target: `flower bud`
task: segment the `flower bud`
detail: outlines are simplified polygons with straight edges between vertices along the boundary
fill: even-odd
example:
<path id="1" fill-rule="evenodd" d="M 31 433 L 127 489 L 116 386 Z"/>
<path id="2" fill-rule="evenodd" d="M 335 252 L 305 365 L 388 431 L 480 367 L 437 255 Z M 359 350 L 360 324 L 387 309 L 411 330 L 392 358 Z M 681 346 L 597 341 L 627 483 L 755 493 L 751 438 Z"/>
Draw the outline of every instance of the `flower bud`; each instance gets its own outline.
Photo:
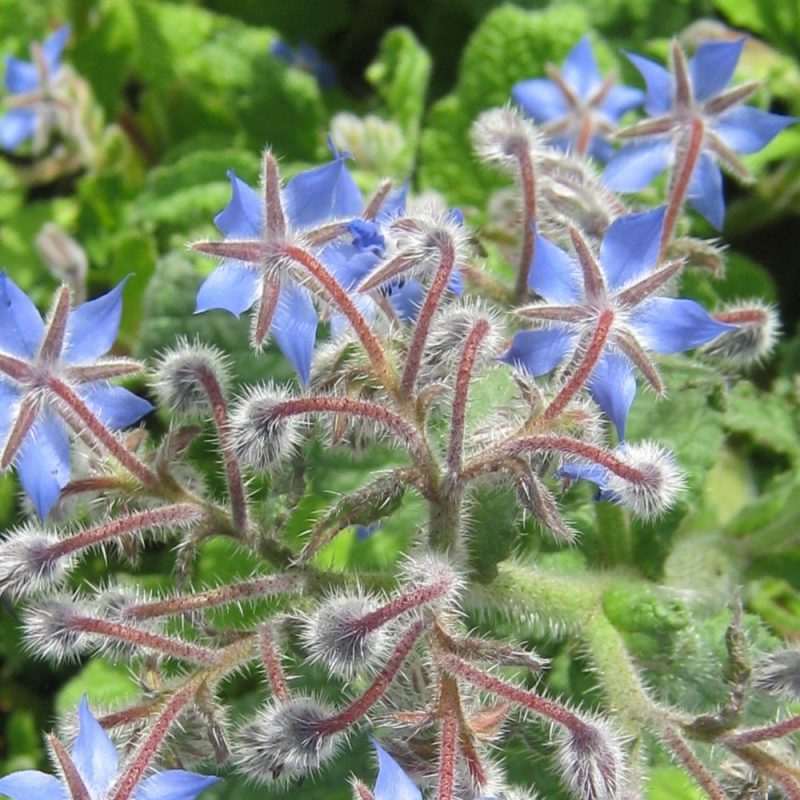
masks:
<path id="1" fill-rule="evenodd" d="M 290 456 L 300 440 L 303 422 L 298 415 L 275 415 L 274 409 L 278 404 L 288 399 L 287 394 L 272 383 L 250 388 L 246 395 L 239 400 L 231 414 L 231 429 L 234 449 L 241 462 L 259 472 L 266 471 Z"/>
<path id="2" fill-rule="evenodd" d="M 67 661 L 76 660 L 91 648 L 91 638 L 74 624 L 75 617 L 86 615 L 87 609 L 77 596 L 61 594 L 43 598 L 27 609 L 23 617 L 24 636 L 27 649 L 38 656 L 56 663 Z"/>
<path id="3" fill-rule="evenodd" d="M 413 590 L 422 586 L 439 585 L 447 588 L 437 600 L 429 601 L 427 605 L 447 609 L 452 609 L 457 605 L 464 586 L 463 578 L 452 562 L 442 555 L 424 551 L 407 557 L 401 568 L 400 580 L 407 590 Z"/>
<path id="4" fill-rule="evenodd" d="M 333 710 L 329 705 L 310 696 L 297 696 L 286 702 L 274 700 L 259 711 L 253 719 L 241 728 L 236 737 L 233 751 L 234 759 L 244 773 L 258 783 L 266 783 L 281 778 L 303 777 L 320 766 L 334 756 L 342 739 L 342 734 L 323 735 L 318 730 L 319 723 L 332 716 Z"/>
<path id="5" fill-rule="evenodd" d="M 745 301 L 740 301 L 712 314 L 713 318 L 719 321 L 736 325 L 735 329 L 727 331 L 703 347 L 701 352 L 737 365 L 746 365 L 761 361 L 772 352 L 780 333 L 780 321 L 777 309 L 756 299 Z"/>
<path id="6" fill-rule="evenodd" d="M 202 376 L 207 375 L 221 388 L 224 395 L 228 380 L 228 360 L 226 355 L 216 348 L 196 341 L 191 343 L 182 339 L 176 348 L 169 350 L 162 354 L 156 366 L 154 387 L 162 405 L 166 406 L 173 413 L 193 416 L 208 414 L 210 407 L 209 395 Z"/>
<path id="7" fill-rule="evenodd" d="M 560 728 L 557 738 L 557 755 L 562 778 L 576 800 L 614 800 L 623 781 L 624 773 L 623 750 L 619 734 L 604 720 L 595 718 L 578 725 Z"/>
<path id="8" fill-rule="evenodd" d="M 755 665 L 753 685 L 757 688 L 790 701 L 800 700 L 800 650 L 794 649 L 784 649 L 770 655 Z"/>
<path id="9" fill-rule="evenodd" d="M 392 120 L 388 121 L 372 114 L 361 117 L 349 112 L 339 112 L 333 116 L 330 123 L 331 139 L 338 150 L 350 152 L 359 168 L 380 175 L 404 175 L 408 173 L 410 148 L 399 125 Z"/>
<path id="10" fill-rule="evenodd" d="M 542 140 L 532 123 L 523 117 L 515 108 L 507 107 L 489 109 L 478 116 L 471 129 L 471 136 L 475 153 L 480 160 L 493 165 L 505 172 L 515 175 L 519 172 L 519 154 L 521 150 L 535 150 L 542 146 Z"/>
<path id="11" fill-rule="evenodd" d="M 72 567 L 75 558 L 70 555 L 61 557 L 52 555 L 52 549 L 60 540 L 55 534 L 29 523 L 11 532 L 0 544 L 0 593 L 6 593 L 15 598 L 37 594 L 60 583 Z"/>
<path id="12" fill-rule="evenodd" d="M 386 626 L 367 629 L 357 624 L 360 619 L 377 608 L 379 604 L 377 598 L 367 595 L 342 595 L 328 598 L 310 615 L 303 622 L 302 638 L 312 660 L 321 662 L 332 673 L 348 678 L 381 660 L 388 647 L 390 634 Z"/>

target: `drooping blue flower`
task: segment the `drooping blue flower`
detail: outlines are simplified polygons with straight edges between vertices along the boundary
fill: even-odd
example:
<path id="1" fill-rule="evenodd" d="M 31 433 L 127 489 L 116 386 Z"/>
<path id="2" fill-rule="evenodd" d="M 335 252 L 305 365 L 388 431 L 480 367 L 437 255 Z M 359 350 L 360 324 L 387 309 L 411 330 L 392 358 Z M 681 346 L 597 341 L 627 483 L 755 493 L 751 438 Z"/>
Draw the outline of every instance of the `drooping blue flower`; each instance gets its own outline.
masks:
<path id="1" fill-rule="evenodd" d="M 634 54 L 627 55 L 644 79 L 647 87 L 644 108 L 651 118 L 621 131 L 620 135 L 636 140 L 614 155 L 605 170 L 604 181 L 611 188 L 620 191 L 639 191 L 678 160 L 678 154 L 688 152 L 693 129 L 701 137 L 699 157 L 691 175 L 687 197 L 689 204 L 719 230 L 723 225 L 725 212 L 720 164 L 742 180 L 750 179 L 749 171 L 736 154 L 751 154 L 761 150 L 795 119 L 740 104 L 758 90 L 758 81 L 727 88 L 732 78 L 746 40 L 742 38 L 735 41 L 709 41 L 700 45 L 692 59 L 688 61 L 680 47 L 674 43 L 672 50 L 672 73 L 653 61 Z"/>
<path id="2" fill-rule="evenodd" d="M 373 739 L 372 742 L 377 754 L 379 771 L 374 789 L 375 800 L 422 800 L 422 795 L 419 789 L 392 757 Z"/>
<path id="3" fill-rule="evenodd" d="M 512 97 L 528 116 L 541 124 L 552 145 L 566 151 L 572 151 L 582 155 L 587 153 L 602 161 L 607 161 L 613 152 L 609 140 L 622 116 L 642 104 L 645 95 L 640 89 L 614 84 L 613 76 L 604 79 L 596 63 L 589 38 L 585 36 L 573 48 L 567 56 L 561 70 L 552 67 L 548 68 L 549 79 L 532 79 L 516 83 L 512 89 Z"/>
<path id="4" fill-rule="evenodd" d="M 329 62 L 323 59 L 318 49 L 305 41 L 300 41 L 297 47 L 293 48 L 282 39 L 276 38 L 270 46 L 270 53 L 283 61 L 290 66 L 307 72 L 316 78 L 317 82 L 321 88 L 325 89 L 336 85 L 338 81 L 336 68 Z"/>
<path id="5" fill-rule="evenodd" d="M 62 288 L 46 324 L 31 300 L 3 271 L 0 275 L 0 441 L 2 445 L 1 467 L 8 467 L 13 461 L 23 487 L 41 517 L 46 515 L 70 477 L 70 450 L 67 430 L 61 418 L 63 405 L 54 398 L 46 385 L 51 377 L 58 378 L 71 387 L 106 426 L 116 430 L 130 425 L 152 410 L 150 403 L 125 389 L 108 383 L 108 379 L 138 371 L 137 363 L 124 359 L 102 359 L 116 339 L 121 317 L 123 282 L 106 294 L 70 310 L 68 290 Z"/>
<path id="6" fill-rule="evenodd" d="M 264 199 L 231 171 L 232 196 L 228 205 L 213 219 L 217 228 L 229 241 L 253 245 L 253 261 L 226 259 L 202 284 L 196 297 L 196 313 L 219 308 L 238 316 L 259 301 L 259 308 L 270 302 L 269 292 L 279 292 L 268 329 L 304 384 L 308 382 L 318 320 L 317 312 L 308 292 L 289 279 L 275 283 L 266 273 L 261 254 L 275 242 L 285 241 L 292 232 L 319 226 L 330 220 L 359 216 L 363 203 L 361 194 L 345 164 L 346 154 L 337 154 L 328 164 L 300 173 L 291 179 L 281 192 L 277 186 L 265 188 L 280 195 L 281 209 L 275 211 L 281 218 L 271 222 L 266 219 Z M 276 172 L 274 179 L 266 176 L 265 184 L 278 181 Z M 269 270 L 275 265 L 267 264 Z"/>
<path id="7" fill-rule="evenodd" d="M 32 62 L 18 59 L 10 55 L 6 56 L 5 86 L 12 99 L 7 103 L 13 107 L 0 118 L 0 147 L 7 150 L 13 150 L 32 138 L 51 112 L 53 102 L 52 89 L 61 72 L 61 57 L 70 33 L 70 27 L 66 25 L 53 32 L 39 47 L 41 55 Z"/>
<path id="8" fill-rule="evenodd" d="M 693 300 L 657 296 L 682 267 L 679 261 L 656 269 L 665 209 L 661 208 L 617 218 L 608 229 L 596 257 L 576 229 L 571 231 L 577 260 L 538 233 L 528 286 L 547 302 L 518 310 L 521 315 L 543 322 L 546 327 L 518 332 L 501 360 L 536 376 L 551 372 L 579 349 L 585 348 L 596 332 L 601 314 L 611 314 L 611 322 L 601 354 L 587 382 L 589 393 L 614 424 L 621 439 L 624 435 L 626 419 L 636 391 L 634 366 L 657 392 L 662 392 L 660 380 L 648 352 L 667 354 L 689 350 L 714 339 L 734 326 L 718 322 Z"/>
<path id="9" fill-rule="evenodd" d="M 119 769 L 119 758 L 113 743 L 92 714 L 84 695 L 78 709 L 79 731 L 68 757 L 92 800 L 103 800 L 108 797 L 117 777 Z M 205 776 L 182 770 L 167 770 L 144 779 L 133 792 L 132 800 L 194 800 L 208 787 L 220 780 L 213 776 Z M 64 781 L 48 774 L 33 770 L 26 770 L 10 774 L 0 779 L 0 794 L 8 796 L 13 800 L 69 800 L 72 796 Z"/>

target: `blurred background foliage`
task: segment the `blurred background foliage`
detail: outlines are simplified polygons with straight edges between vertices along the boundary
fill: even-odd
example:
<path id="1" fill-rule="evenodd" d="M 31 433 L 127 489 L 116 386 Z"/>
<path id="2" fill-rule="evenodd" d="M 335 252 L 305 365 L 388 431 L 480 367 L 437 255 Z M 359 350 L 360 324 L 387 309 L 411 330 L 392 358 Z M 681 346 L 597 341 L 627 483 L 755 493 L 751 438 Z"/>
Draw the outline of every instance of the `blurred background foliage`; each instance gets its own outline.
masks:
<path id="1" fill-rule="evenodd" d="M 34 242 L 44 223 L 56 223 L 88 253 L 90 292 L 98 292 L 130 274 L 120 349 L 144 358 L 188 334 L 215 342 L 232 355 L 241 382 L 291 378 L 287 366 L 270 350 L 258 359 L 248 351 L 246 324 L 220 312 L 193 317 L 194 293 L 211 265 L 185 252 L 185 241 L 214 234 L 211 219 L 229 199 L 228 169 L 255 185 L 261 150 L 268 144 L 281 158 L 285 177 L 326 157 L 328 133 L 355 155 L 354 175 L 366 191 L 387 174 L 419 191 L 436 190 L 462 209 L 480 237 L 486 230 L 488 199 L 504 180 L 475 164 L 466 132 L 480 110 L 507 102 L 513 82 L 541 75 L 547 62 L 559 63 L 583 33 L 591 32 L 602 67 L 618 69 L 630 84 L 637 80 L 620 50 L 664 58 L 671 35 L 689 44 L 737 30 L 751 34 L 738 76 L 764 80 L 758 104 L 800 117 L 800 0 L 600 0 L 500 3 L 489 0 L 212 0 L 205 2 L 144 0 L 0 0 L 0 52 L 27 58 L 29 45 L 66 21 L 73 27 L 65 59 L 87 80 L 106 126 L 92 168 L 31 186 L 25 178 L 32 166 L 24 154 L 0 156 L 0 263 L 43 309 L 58 281 L 45 268 Z M 748 162 L 759 179 L 753 186 L 726 185 L 730 208 L 722 238 L 727 245 L 727 275 L 688 274 L 683 291 L 709 305 L 733 297 L 762 296 L 780 307 L 785 336 L 776 357 L 736 385 L 698 359 L 664 360 L 670 398 L 657 404 L 647 395 L 636 400 L 629 437 L 649 436 L 673 447 L 692 480 L 683 502 L 663 521 L 635 526 L 633 540 L 639 575 L 677 592 L 640 597 L 621 584 L 608 588 L 606 612 L 658 691 L 703 711 L 720 700 L 727 607 L 739 591 L 756 651 L 769 649 L 781 637 L 800 637 L 800 414 L 798 410 L 800 199 L 800 128 L 794 127 Z M 5 605 L 0 615 L 0 772 L 43 765 L 42 732 L 87 689 L 95 704 L 118 703 L 138 691 L 126 669 L 98 659 L 56 670 L 25 656 L 13 610 Z M 595 512 L 581 487 L 565 499 L 584 537 L 581 550 L 557 554 L 502 496 L 482 497 L 475 525 L 491 524 L 496 532 L 471 553 L 477 578 L 489 579 L 513 549 L 576 577 L 608 562 Z M 393 454 L 376 446 L 359 456 L 321 448 L 308 454 L 308 473 L 276 493 L 271 514 L 287 513 L 297 542 L 331 494 L 358 485 L 364 474 L 390 464 Z M 410 497 L 377 535 L 362 541 L 352 529 L 319 554 L 323 564 L 339 569 L 373 569 L 393 563 L 420 520 L 420 509 Z M 501 616 L 473 624 L 526 638 L 554 661 L 550 688 L 596 704 L 586 660 L 570 637 L 503 621 Z M 230 543 L 204 544 L 193 580 L 197 586 L 249 572 L 252 565 Z M 323 88 L 307 64 L 289 65 L 271 51 L 278 38 L 292 46 L 306 41 L 336 68 L 338 82 Z M 547 774 L 545 746 L 512 730 L 507 752 L 510 776 L 529 783 L 532 763 Z M 176 554 L 164 545 L 142 552 L 132 579 L 152 588 L 168 585 Z M 349 795 L 345 780 L 354 768 L 369 781 L 365 739 L 357 740 L 351 753 L 321 777 L 337 798 Z M 663 759 L 648 789 L 653 800 L 695 797 L 698 790 Z M 13 476 L 0 477 L 0 519 L 5 529 L 17 522 L 22 508 Z M 80 579 L 99 582 L 109 570 L 131 571 L 113 558 L 86 562 Z M 233 708 L 251 703 L 256 677 L 243 675 L 228 687 Z M 207 795 L 246 799 L 266 795 L 228 780 Z M 488 269 L 508 269 L 488 243 Z M 323 691 L 321 672 L 303 667 L 309 681 Z M 165 418 L 155 417 L 147 425 L 155 433 L 165 430 Z M 316 788 L 308 784 L 292 793 L 310 797 Z M 215 459 L 206 458 L 208 478 L 213 483 Z M 547 780 L 537 780 L 541 793 L 550 795 Z"/>

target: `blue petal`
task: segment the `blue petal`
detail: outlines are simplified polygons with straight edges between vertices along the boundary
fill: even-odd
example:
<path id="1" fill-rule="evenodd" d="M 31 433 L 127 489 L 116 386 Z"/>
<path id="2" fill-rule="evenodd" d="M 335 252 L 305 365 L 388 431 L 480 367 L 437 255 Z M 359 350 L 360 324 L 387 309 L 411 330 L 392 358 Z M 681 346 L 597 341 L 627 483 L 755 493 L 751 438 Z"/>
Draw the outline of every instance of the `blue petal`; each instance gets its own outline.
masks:
<path id="1" fill-rule="evenodd" d="M 600 248 L 599 259 L 607 278 L 609 289 L 613 291 L 637 279 L 654 267 L 658 259 L 665 212 L 665 206 L 648 211 L 626 215 L 618 218 L 610 225 L 604 237 Z"/>
<path id="2" fill-rule="evenodd" d="M 601 489 L 605 486 L 609 477 L 609 471 L 604 467 L 598 464 L 592 463 L 579 463 L 569 462 L 564 464 L 557 470 L 556 475 L 559 477 L 567 477 L 573 480 L 583 479 L 592 482 Z"/>
<path id="3" fill-rule="evenodd" d="M 363 204 L 361 193 L 346 166 L 345 157 L 341 156 L 325 165 L 300 173 L 290 180 L 283 193 L 287 216 L 295 227 L 304 228 L 316 225 L 333 218 L 358 216 L 362 210 Z"/>
<path id="4" fill-rule="evenodd" d="M 622 85 L 617 85 L 610 89 L 606 98 L 602 104 L 601 109 L 612 122 L 616 122 L 626 113 L 641 106 L 645 97 L 645 93 L 636 88 Z"/>
<path id="5" fill-rule="evenodd" d="M 32 301 L 13 281 L 4 271 L 0 271 L 0 349 L 8 354 L 26 359 L 34 357 L 42 340 L 44 329 L 42 318 Z"/>
<path id="6" fill-rule="evenodd" d="M 245 182 L 232 171 L 228 170 L 227 175 L 231 183 L 231 198 L 225 208 L 214 217 L 214 223 L 218 230 L 226 237 L 246 239 L 259 236 L 263 225 L 263 203 L 261 197 Z"/>
<path id="7" fill-rule="evenodd" d="M 113 289 L 96 299 L 83 303 L 70 313 L 67 324 L 65 345 L 63 351 L 63 361 L 73 364 L 83 364 L 92 362 L 110 350 L 118 334 L 122 311 L 122 294 L 127 278 Z"/>
<path id="8" fill-rule="evenodd" d="M 35 65 L 30 62 L 18 59 L 12 56 L 6 56 L 5 86 L 10 93 L 15 94 L 30 92 L 36 89 L 39 85 L 39 73 Z"/>
<path id="9" fill-rule="evenodd" d="M 11 109 L 0 118 L 0 147 L 10 151 L 14 150 L 21 144 L 35 135 L 39 120 L 38 112 L 28 108 Z"/>
<path id="10" fill-rule="evenodd" d="M 644 188 L 656 177 L 668 167 L 674 150 L 672 143 L 666 139 L 633 145 L 623 148 L 615 154 L 606 166 L 602 178 L 603 182 L 610 188 L 618 191 L 635 192 Z"/>
<path id="11" fill-rule="evenodd" d="M 385 246 L 385 241 L 378 225 L 372 222 L 359 219 L 355 219 L 348 226 L 348 230 L 353 236 L 353 246 L 361 250 L 368 249 L 374 249 L 376 252 L 383 253 Z"/>
<path id="12" fill-rule="evenodd" d="M 499 357 L 499 360 L 534 376 L 538 376 L 548 373 L 561 363 L 568 354 L 575 348 L 575 336 L 568 331 L 560 327 L 552 328 L 528 331 L 519 331 L 513 337 L 511 347 Z"/>
<path id="13" fill-rule="evenodd" d="M 379 770 L 374 789 L 375 800 L 422 800 L 422 795 L 420 790 L 391 756 L 373 739 L 372 742 L 377 754 Z"/>
<path id="14" fill-rule="evenodd" d="M 0 794 L 8 796 L 13 800 L 69 800 L 67 790 L 57 778 L 38 771 L 27 770 L 12 773 L 0 779 Z"/>
<path id="15" fill-rule="evenodd" d="M 279 300 L 272 322 L 271 331 L 279 348 L 295 369 L 303 385 L 308 384 L 312 354 L 315 343 L 318 317 L 310 296 L 305 290 L 293 284 L 286 284 L 281 289 Z"/>
<path id="16" fill-rule="evenodd" d="M 592 51 L 591 43 L 588 36 L 584 36 L 573 48 L 565 59 L 561 72 L 566 83 L 574 89 L 579 97 L 584 98 L 596 87 L 601 83 L 602 78 Z"/>
<path id="17" fill-rule="evenodd" d="M 702 306 L 693 300 L 657 297 L 651 299 L 638 308 L 631 316 L 630 323 L 637 331 L 646 347 L 659 353 L 668 354 L 680 353 L 706 343 L 737 326 L 719 322 L 711 317 Z"/>
<path id="18" fill-rule="evenodd" d="M 280 38 L 274 39 L 269 48 L 269 53 L 290 64 L 293 62 L 295 57 L 294 52 L 291 46 Z"/>
<path id="19" fill-rule="evenodd" d="M 761 150 L 786 127 L 796 121 L 794 117 L 775 114 L 767 112 L 748 106 L 742 106 L 731 110 L 720 116 L 718 120 L 714 122 L 713 129 L 726 145 L 736 152 L 743 154 L 751 154 Z"/>
<path id="20" fill-rule="evenodd" d="M 520 106 L 527 115 L 539 122 L 546 122 L 561 118 L 568 113 L 568 107 L 562 92 L 555 83 L 547 79 L 532 79 L 516 83 L 512 89 L 512 96 L 515 103 Z"/>
<path id="21" fill-rule="evenodd" d="M 408 188 L 407 182 L 388 195 L 376 217 L 376 222 L 382 224 L 391 219 L 404 213 L 407 200 Z"/>
<path id="22" fill-rule="evenodd" d="M 620 440 L 624 438 L 627 418 L 636 392 L 636 383 L 632 368 L 625 357 L 612 353 L 606 353 L 599 361 L 593 371 L 588 383 L 589 392 L 597 404 L 605 413 L 614 425 Z"/>
<path id="23" fill-rule="evenodd" d="M 0 450 L 3 447 L 10 427 L 14 418 L 16 410 L 16 404 L 21 394 L 19 389 L 12 383 L 0 377 Z"/>
<path id="24" fill-rule="evenodd" d="M 352 245 L 340 241 L 324 248 L 320 255 L 320 259 L 343 287 L 350 290 L 361 282 L 380 260 L 381 256 L 370 250 L 360 250 Z"/>
<path id="25" fill-rule="evenodd" d="M 195 313 L 199 313 L 212 309 L 224 309 L 237 316 L 252 307 L 256 300 L 259 284 L 259 274 L 256 270 L 242 266 L 237 261 L 225 261 L 208 276 L 199 288 L 196 299 Z"/>
<path id="26" fill-rule="evenodd" d="M 708 41 L 700 44 L 694 56 L 689 63 L 689 68 L 695 101 L 702 102 L 719 93 L 727 86 L 733 75 L 747 37 L 743 37 L 734 41 Z"/>
<path id="27" fill-rule="evenodd" d="M 462 295 L 464 287 L 463 274 L 460 268 L 457 267 L 452 273 L 447 286 L 447 290 L 460 297 Z"/>
<path id="28" fill-rule="evenodd" d="M 581 280 L 574 261 L 566 252 L 541 235 L 536 234 L 535 249 L 528 280 L 529 287 L 548 302 L 556 304 L 571 304 L 581 298 Z"/>
<path id="29" fill-rule="evenodd" d="M 394 284 L 384 288 L 387 293 L 391 304 L 401 321 L 407 322 L 416 319 L 424 299 L 424 291 L 421 283 L 413 280 L 406 280 L 400 285 Z"/>
<path id="30" fill-rule="evenodd" d="M 16 467 L 22 487 L 32 502 L 41 518 L 45 517 L 70 477 L 70 457 L 68 436 L 62 422 L 51 414 L 46 412 L 35 424 L 24 440 L 16 460 Z"/>
<path id="31" fill-rule="evenodd" d="M 625 53 L 628 58 L 638 70 L 646 82 L 646 94 L 644 106 L 647 113 L 652 116 L 658 116 L 669 111 L 672 104 L 673 77 L 669 71 L 657 63 L 638 55 L 631 53 Z"/>
<path id="32" fill-rule="evenodd" d="M 690 179 L 687 195 L 688 203 L 714 226 L 718 230 L 722 228 L 724 221 L 724 201 L 722 175 L 718 165 L 712 157 L 702 153 Z"/>
<path id="33" fill-rule="evenodd" d="M 90 711 L 85 694 L 81 700 L 78 713 L 79 719 L 79 732 L 71 752 L 72 760 L 92 797 L 104 797 L 116 777 L 118 766 L 118 755 L 112 742 Z"/>
<path id="34" fill-rule="evenodd" d="M 588 151 L 590 156 L 600 163 L 607 163 L 613 156 L 615 151 L 611 144 L 600 136 L 592 136 L 590 140 Z"/>
<path id="35" fill-rule="evenodd" d="M 219 778 L 215 776 L 206 776 L 182 770 L 168 770 L 146 778 L 133 793 L 133 800 L 194 800 L 208 787 L 218 782 Z"/>
<path id="36" fill-rule="evenodd" d="M 121 387 L 102 382 L 95 382 L 79 387 L 79 393 L 106 426 L 116 430 L 124 428 L 139 420 L 153 409 L 152 405 L 146 400 Z"/>
<path id="37" fill-rule="evenodd" d="M 62 54 L 70 35 L 71 27 L 67 24 L 58 29 L 45 40 L 42 45 L 42 53 L 48 70 L 51 76 L 57 72 Z"/>
<path id="38" fill-rule="evenodd" d="M 39 123 L 39 114 L 29 108 L 14 108 L 0 116 L 0 146 L 5 150 L 15 150 L 24 142 L 32 138 L 36 132 L 36 128 Z"/>

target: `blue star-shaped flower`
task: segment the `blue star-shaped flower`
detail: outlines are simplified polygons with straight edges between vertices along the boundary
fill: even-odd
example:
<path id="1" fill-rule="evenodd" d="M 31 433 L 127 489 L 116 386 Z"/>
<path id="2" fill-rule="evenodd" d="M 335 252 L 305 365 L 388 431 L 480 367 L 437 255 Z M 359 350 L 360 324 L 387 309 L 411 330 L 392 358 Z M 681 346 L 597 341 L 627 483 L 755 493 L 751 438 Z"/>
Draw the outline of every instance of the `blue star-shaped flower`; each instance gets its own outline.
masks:
<path id="1" fill-rule="evenodd" d="M 65 777 L 63 781 L 51 775 L 33 770 L 19 771 L 0 778 L 0 793 L 14 800 L 68 800 L 76 796 L 84 796 L 96 800 L 102 800 L 107 797 L 115 782 L 119 767 L 119 758 L 113 743 L 92 714 L 84 695 L 78 710 L 79 731 L 70 753 L 57 743 L 54 749 Z M 132 800 L 195 800 L 207 787 L 220 780 L 213 776 L 205 776 L 182 770 L 167 770 L 144 779 L 133 792 Z M 75 795 L 76 788 L 84 790 L 82 795 Z"/>
<path id="2" fill-rule="evenodd" d="M 148 402 L 125 389 L 108 383 L 108 379 L 140 371 L 139 363 L 124 359 L 100 359 L 111 347 L 117 335 L 122 311 L 121 298 L 124 282 L 103 296 L 70 310 L 69 290 L 61 288 L 46 324 L 30 299 L 4 272 L 0 272 L 0 441 L 3 445 L 0 468 L 4 469 L 14 463 L 23 487 L 41 517 L 46 515 L 70 477 L 70 455 L 68 434 L 61 416 L 65 409 L 48 387 L 50 379 L 56 379 L 71 387 L 104 424 L 113 429 L 123 428 L 137 421 L 153 408 Z"/>
<path id="3" fill-rule="evenodd" d="M 734 41 L 709 41 L 700 45 L 690 61 L 675 42 L 672 49 L 672 72 L 640 55 L 627 54 L 648 85 L 644 107 L 651 118 L 621 131 L 619 135 L 637 139 L 635 143 L 623 148 L 611 159 L 604 172 L 604 181 L 610 188 L 621 191 L 638 191 L 692 149 L 692 135 L 698 139 L 699 154 L 688 185 L 687 202 L 719 230 L 724 222 L 724 202 L 720 164 L 742 180 L 750 179 L 750 173 L 736 154 L 752 154 L 763 148 L 795 119 L 740 105 L 758 89 L 758 82 L 752 82 L 726 89 L 733 75 L 746 39 Z"/>
<path id="4" fill-rule="evenodd" d="M 34 58 L 33 63 L 10 56 L 6 56 L 5 86 L 10 95 L 6 102 L 13 107 L 0 118 L 0 147 L 7 150 L 13 150 L 26 141 L 33 138 L 39 129 L 47 120 L 53 105 L 52 88 L 61 71 L 60 59 L 70 34 L 70 27 L 66 25 L 56 31 L 41 44 L 33 46 Z"/>
<path id="5" fill-rule="evenodd" d="M 374 790 L 375 800 L 422 800 L 422 795 L 420 790 L 391 756 L 373 739 L 373 744 L 377 754 L 379 770 Z"/>
<path id="6" fill-rule="evenodd" d="M 265 197 L 261 197 L 232 172 L 228 173 L 232 186 L 232 196 L 228 205 L 214 219 L 215 225 L 226 238 L 223 244 L 232 243 L 240 250 L 239 259 L 227 258 L 202 284 L 196 297 L 196 312 L 220 308 L 238 316 L 259 301 L 259 311 L 255 324 L 254 340 L 259 346 L 270 330 L 279 347 L 305 385 L 308 381 L 318 321 L 317 311 L 308 292 L 292 281 L 276 279 L 275 272 L 283 272 L 280 258 L 274 259 L 271 254 L 274 244 L 287 241 L 294 232 L 319 226 L 331 220 L 359 216 L 363 205 L 362 196 L 345 164 L 346 154 L 337 154 L 328 164 L 297 174 L 281 192 L 273 158 L 268 154 L 265 172 Z M 213 246 L 204 250 L 202 242 L 194 246 L 204 252 L 212 252 Z"/>
<path id="7" fill-rule="evenodd" d="M 541 124 L 552 145 L 581 155 L 590 154 L 599 160 L 607 161 L 613 152 L 607 138 L 614 133 L 618 121 L 624 114 L 640 106 L 645 94 L 639 89 L 614 84 L 613 76 L 603 78 L 596 63 L 589 38 L 584 36 L 568 54 L 561 70 L 548 66 L 549 79 L 533 79 L 516 83 L 512 90 L 512 98 L 530 117 Z"/>
<path id="8" fill-rule="evenodd" d="M 646 351 L 668 354 L 681 352 L 711 341 L 734 326 L 718 322 L 693 300 L 664 297 L 657 294 L 680 269 L 680 261 L 655 270 L 664 220 L 664 208 L 619 217 L 606 231 L 597 258 L 577 230 L 570 230 L 578 261 L 539 234 L 528 285 L 547 302 L 518 310 L 520 314 L 543 322 L 549 327 L 518 332 L 501 360 L 536 376 L 547 373 L 584 348 L 595 334 L 602 314 L 608 328 L 602 352 L 586 384 L 591 395 L 615 425 L 621 439 L 636 389 L 634 366 L 657 392 L 663 391 L 657 370 Z"/>

